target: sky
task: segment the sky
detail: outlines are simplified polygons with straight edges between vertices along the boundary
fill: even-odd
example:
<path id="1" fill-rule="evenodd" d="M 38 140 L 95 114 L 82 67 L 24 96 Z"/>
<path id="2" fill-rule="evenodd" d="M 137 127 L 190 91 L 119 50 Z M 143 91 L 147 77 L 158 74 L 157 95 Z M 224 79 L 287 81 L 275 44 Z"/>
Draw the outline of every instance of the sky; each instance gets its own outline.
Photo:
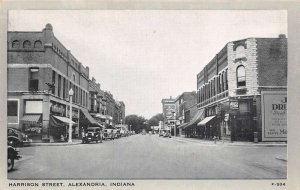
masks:
<path id="1" fill-rule="evenodd" d="M 162 113 L 161 99 L 171 97 L 175 98 L 183 92 L 196 91 L 196 76 L 203 68 L 228 42 L 252 37 L 275 38 L 280 34 L 287 34 L 287 12 L 282 10 L 173 10 L 50 10 L 10 10 L 8 17 L 8 31 L 41 31 L 47 23 L 52 23 L 54 35 L 83 65 L 90 67 L 90 78 L 94 77 L 101 85 L 101 89 L 111 92 L 116 100 L 125 102 L 126 108 L 126 115 L 135 114 L 149 118 L 158 113 Z"/>

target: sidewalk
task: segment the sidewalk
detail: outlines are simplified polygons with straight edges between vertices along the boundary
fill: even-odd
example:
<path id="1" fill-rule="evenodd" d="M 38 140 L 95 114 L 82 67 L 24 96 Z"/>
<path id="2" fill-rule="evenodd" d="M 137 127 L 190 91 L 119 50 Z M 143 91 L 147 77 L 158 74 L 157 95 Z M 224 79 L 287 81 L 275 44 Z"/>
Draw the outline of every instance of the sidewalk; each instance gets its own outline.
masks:
<path id="1" fill-rule="evenodd" d="M 79 139 L 72 139 L 72 143 L 65 142 L 61 142 L 45 143 L 33 143 L 35 142 L 30 143 L 29 147 L 30 146 L 64 146 L 77 145 L 82 143 L 83 142 Z"/>
<path id="2" fill-rule="evenodd" d="M 216 143 L 212 140 L 207 140 L 194 138 L 180 137 L 173 137 L 172 135 L 172 139 L 182 141 L 186 141 L 203 144 L 210 145 L 235 146 L 257 146 L 274 147 L 286 147 L 288 143 L 284 142 L 257 142 L 259 143 L 249 142 L 236 141 L 232 142 L 227 140 L 217 140 Z"/>

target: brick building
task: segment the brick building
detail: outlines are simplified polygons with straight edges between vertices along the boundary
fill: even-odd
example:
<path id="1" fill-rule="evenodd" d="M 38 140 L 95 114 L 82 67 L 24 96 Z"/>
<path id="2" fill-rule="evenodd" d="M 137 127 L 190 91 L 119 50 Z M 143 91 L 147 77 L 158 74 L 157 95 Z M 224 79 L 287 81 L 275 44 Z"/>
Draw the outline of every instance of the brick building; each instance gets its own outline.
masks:
<path id="1" fill-rule="evenodd" d="M 165 129 L 174 129 L 176 120 L 176 109 L 175 98 L 174 100 L 171 96 L 169 99 L 162 99 L 161 104 L 162 102 L 163 115 L 163 119 L 164 119 L 162 127 Z"/>
<path id="2" fill-rule="evenodd" d="M 176 113 L 176 135 L 182 135 L 182 128 L 187 124 L 185 121 L 185 111 L 187 111 L 191 106 L 196 105 L 197 101 L 197 95 L 195 91 L 191 92 L 184 92 L 175 99 Z"/>
<path id="3" fill-rule="evenodd" d="M 69 121 L 69 97 L 68 93 L 71 88 L 75 92 L 72 98 L 73 106 L 72 114 L 73 122 L 73 136 L 80 136 L 81 125 L 85 125 L 96 124 L 88 113 L 89 105 L 89 68 L 84 66 L 75 57 L 54 35 L 52 26 L 48 23 L 45 28 L 39 32 L 8 32 L 8 59 L 7 64 L 8 80 L 8 126 L 20 129 L 29 135 L 29 137 L 35 141 L 49 141 L 58 140 L 65 136 Z M 82 120 L 79 119 L 81 114 Z"/>
<path id="4" fill-rule="evenodd" d="M 225 139 L 244 141 L 253 141 L 257 134 L 259 140 L 268 141 L 278 140 L 281 141 L 286 141 L 286 113 L 287 69 L 287 40 L 285 35 L 280 35 L 279 38 L 249 38 L 237 41 L 229 42 L 225 46 L 203 69 L 197 76 L 197 95 L 198 117 L 206 117 L 197 124 L 198 131 L 197 136 L 200 138 L 211 138 L 214 136 Z M 281 114 L 281 118 L 277 117 Z"/>

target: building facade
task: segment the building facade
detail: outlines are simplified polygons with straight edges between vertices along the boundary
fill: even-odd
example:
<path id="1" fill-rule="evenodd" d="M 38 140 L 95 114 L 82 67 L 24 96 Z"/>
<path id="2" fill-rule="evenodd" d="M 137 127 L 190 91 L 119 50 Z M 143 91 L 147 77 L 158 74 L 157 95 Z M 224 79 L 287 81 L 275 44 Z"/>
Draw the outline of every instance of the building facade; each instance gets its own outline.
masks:
<path id="1" fill-rule="evenodd" d="M 163 123 L 162 128 L 167 129 L 173 130 L 175 128 L 176 122 L 176 109 L 175 98 L 174 100 L 171 96 L 169 99 L 162 99 L 161 104 L 162 102 L 163 116 Z"/>
<path id="2" fill-rule="evenodd" d="M 67 130 L 69 119 L 69 90 L 72 89 L 74 93 L 72 97 L 72 102 L 73 136 L 79 136 L 81 131 L 79 117 L 81 110 L 85 116 L 89 108 L 89 68 L 84 66 L 75 57 L 54 35 L 52 26 L 48 23 L 45 28 L 40 32 L 8 32 L 8 60 L 7 64 L 8 98 L 8 127 L 17 128 L 29 135 L 29 137 L 35 141 L 53 141 L 58 140 L 67 135 Z"/>
<path id="3" fill-rule="evenodd" d="M 182 135 L 183 135 L 182 131 L 182 127 L 186 124 L 185 119 L 185 111 L 187 111 L 191 106 L 196 105 L 197 101 L 197 95 L 195 91 L 191 92 L 184 92 L 175 99 L 176 111 L 176 134 L 181 136 Z"/>
<path id="4" fill-rule="evenodd" d="M 274 141 L 272 140 L 286 141 L 287 130 L 286 126 L 287 74 L 287 40 L 285 35 L 280 35 L 279 38 L 251 38 L 230 42 L 209 62 L 197 76 L 197 104 L 199 112 L 203 113 L 204 118 L 196 126 L 201 129 L 199 133 L 200 138 L 210 138 L 217 137 L 234 141 L 252 141 L 256 139 L 260 141 Z M 272 106 L 277 109 L 272 111 Z M 276 114 L 281 116 L 281 118 L 276 116 Z M 265 106 L 269 103 L 269 107 Z"/>

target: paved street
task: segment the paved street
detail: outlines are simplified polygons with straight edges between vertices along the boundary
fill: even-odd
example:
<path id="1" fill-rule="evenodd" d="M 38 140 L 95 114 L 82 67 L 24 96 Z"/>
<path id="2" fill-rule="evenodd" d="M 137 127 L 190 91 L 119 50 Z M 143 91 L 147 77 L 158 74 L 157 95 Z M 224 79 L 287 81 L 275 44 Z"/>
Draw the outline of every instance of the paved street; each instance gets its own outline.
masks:
<path id="1" fill-rule="evenodd" d="M 245 146 L 227 146 L 220 144 L 215 145 L 212 143 L 203 144 L 171 138 L 158 137 L 158 135 L 137 135 L 123 138 L 96 144 L 83 144 L 68 146 L 41 146 L 20 148 L 20 154 L 24 157 L 19 161 L 17 161 L 14 171 L 8 173 L 8 179 L 117 179 L 171 179 L 175 178 L 188 179 L 255 179 L 286 178 L 287 174 L 287 162 L 281 160 L 275 159 L 276 156 L 287 154 L 287 147 Z"/>

